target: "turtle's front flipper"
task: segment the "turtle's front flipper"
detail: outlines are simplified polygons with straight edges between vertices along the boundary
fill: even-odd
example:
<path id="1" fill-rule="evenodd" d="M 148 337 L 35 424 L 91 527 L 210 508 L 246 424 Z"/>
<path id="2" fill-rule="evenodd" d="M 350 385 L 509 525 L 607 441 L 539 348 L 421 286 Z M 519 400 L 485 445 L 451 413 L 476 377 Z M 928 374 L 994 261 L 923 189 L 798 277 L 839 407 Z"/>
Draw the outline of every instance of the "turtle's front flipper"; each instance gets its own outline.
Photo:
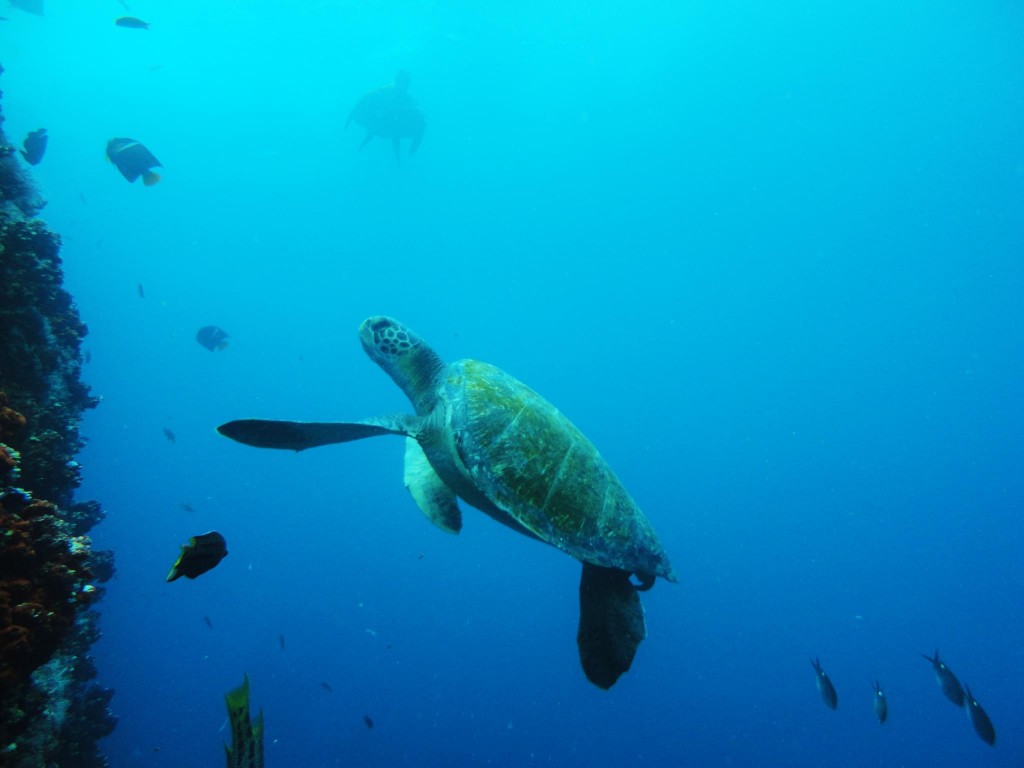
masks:
<path id="1" fill-rule="evenodd" d="M 374 133 L 368 129 L 363 141 L 359 147 L 360 150 L 366 146 L 374 137 Z"/>
<path id="2" fill-rule="evenodd" d="M 580 586 L 580 619 L 577 639 L 582 666 L 588 679 L 600 688 L 609 689 L 621 675 L 629 669 L 639 644 L 646 636 L 644 612 L 636 587 L 631 583 L 629 572 L 594 565 L 584 562 Z"/>
<path id="3" fill-rule="evenodd" d="M 369 419 L 361 422 L 341 423 L 317 423 L 247 419 L 228 422 L 216 428 L 219 433 L 236 441 L 256 447 L 298 450 L 389 434 L 410 435 L 411 425 L 408 418 L 400 416 Z"/>

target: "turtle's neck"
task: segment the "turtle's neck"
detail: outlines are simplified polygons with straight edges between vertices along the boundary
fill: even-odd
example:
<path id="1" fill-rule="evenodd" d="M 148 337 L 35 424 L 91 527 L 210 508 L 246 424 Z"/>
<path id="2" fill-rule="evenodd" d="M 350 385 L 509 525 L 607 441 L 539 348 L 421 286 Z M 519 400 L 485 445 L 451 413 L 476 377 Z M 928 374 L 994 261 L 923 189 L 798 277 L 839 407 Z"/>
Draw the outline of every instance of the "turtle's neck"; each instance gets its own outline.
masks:
<path id="1" fill-rule="evenodd" d="M 390 365 L 382 363 L 382 366 L 412 402 L 417 415 L 424 416 L 432 411 L 436 400 L 438 380 L 445 365 L 439 356 L 427 345 L 421 342 L 410 351 L 389 361 Z"/>
<path id="2" fill-rule="evenodd" d="M 384 316 L 375 316 L 367 319 L 360 326 L 359 335 L 365 350 L 372 360 L 388 373 L 414 405 L 417 415 L 427 415 L 433 408 L 437 395 L 438 379 L 446 365 L 419 335 L 397 320 Z"/>

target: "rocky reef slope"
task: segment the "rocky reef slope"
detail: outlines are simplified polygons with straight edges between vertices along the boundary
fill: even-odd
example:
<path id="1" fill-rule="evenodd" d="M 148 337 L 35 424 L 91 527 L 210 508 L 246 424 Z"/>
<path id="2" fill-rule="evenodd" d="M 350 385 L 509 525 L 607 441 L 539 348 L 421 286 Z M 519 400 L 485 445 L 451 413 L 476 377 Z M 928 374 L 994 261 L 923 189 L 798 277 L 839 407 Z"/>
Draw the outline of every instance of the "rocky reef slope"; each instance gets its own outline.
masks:
<path id="1" fill-rule="evenodd" d="M 93 551 L 87 533 L 104 515 L 98 503 L 72 501 L 80 480 L 80 468 L 74 457 L 82 445 L 78 430 L 83 410 L 97 405 L 81 378 L 81 342 L 86 330 L 68 293 L 63 289 L 59 238 L 36 216 L 43 204 L 2 129 L 3 116 L 0 110 L 0 768 L 52 767 L 83 768 L 106 765 L 96 741 L 111 732 L 116 724 L 107 707 L 113 692 L 98 685 L 88 649 L 99 636 L 97 613 L 91 608 L 103 592 L 98 585 L 113 576 L 112 553 Z"/>

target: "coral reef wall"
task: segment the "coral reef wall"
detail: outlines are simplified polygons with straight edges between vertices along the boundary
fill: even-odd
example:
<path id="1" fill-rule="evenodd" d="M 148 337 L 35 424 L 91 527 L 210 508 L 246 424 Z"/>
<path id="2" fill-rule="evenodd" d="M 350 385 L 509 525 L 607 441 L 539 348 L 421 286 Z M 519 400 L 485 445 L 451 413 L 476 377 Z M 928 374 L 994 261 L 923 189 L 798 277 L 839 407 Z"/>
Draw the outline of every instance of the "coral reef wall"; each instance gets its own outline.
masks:
<path id="1" fill-rule="evenodd" d="M 104 515 L 98 503 L 72 501 L 80 480 L 80 468 L 74 457 L 82 445 L 78 430 L 83 410 L 97 405 L 81 379 L 81 341 L 86 331 L 69 294 L 62 287 L 60 240 L 36 215 L 44 205 L 3 132 L 0 109 L 0 768 L 58 767 L 73 768 L 107 765 L 96 742 L 114 729 L 115 721 L 107 708 L 113 692 L 95 683 L 96 671 L 87 651 L 98 637 L 98 614 L 91 608 L 103 593 L 98 585 L 113 576 L 113 555 L 93 550 L 87 533 Z"/>

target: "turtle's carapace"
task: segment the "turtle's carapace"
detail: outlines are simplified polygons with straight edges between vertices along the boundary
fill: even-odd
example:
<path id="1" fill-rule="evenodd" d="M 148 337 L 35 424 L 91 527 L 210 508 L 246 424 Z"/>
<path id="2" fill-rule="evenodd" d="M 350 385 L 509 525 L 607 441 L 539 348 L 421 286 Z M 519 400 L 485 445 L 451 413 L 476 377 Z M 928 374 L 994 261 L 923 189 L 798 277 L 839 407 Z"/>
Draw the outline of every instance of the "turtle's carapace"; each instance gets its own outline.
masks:
<path id="1" fill-rule="evenodd" d="M 150 28 L 150 24 L 138 18 L 130 16 L 124 16 L 115 20 L 115 25 L 120 27 L 134 29 L 147 30 Z"/>

